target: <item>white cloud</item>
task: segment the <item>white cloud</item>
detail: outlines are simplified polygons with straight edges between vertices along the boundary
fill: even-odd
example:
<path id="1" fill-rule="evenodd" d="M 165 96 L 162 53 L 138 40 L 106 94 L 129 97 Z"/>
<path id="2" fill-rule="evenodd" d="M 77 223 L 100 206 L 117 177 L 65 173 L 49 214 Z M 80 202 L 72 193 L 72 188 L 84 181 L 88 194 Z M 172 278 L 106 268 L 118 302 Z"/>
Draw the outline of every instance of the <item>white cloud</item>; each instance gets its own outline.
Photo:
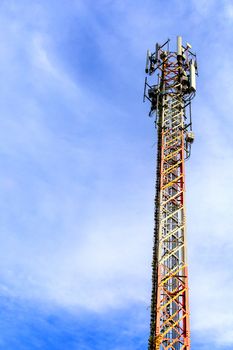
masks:
<path id="1" fill-rule="evenodd" d="M 231 0 L 225 0 L 224 3 L 224 10 L 226 18 L 232 20 L 233 16 L 233 5 Z"/>

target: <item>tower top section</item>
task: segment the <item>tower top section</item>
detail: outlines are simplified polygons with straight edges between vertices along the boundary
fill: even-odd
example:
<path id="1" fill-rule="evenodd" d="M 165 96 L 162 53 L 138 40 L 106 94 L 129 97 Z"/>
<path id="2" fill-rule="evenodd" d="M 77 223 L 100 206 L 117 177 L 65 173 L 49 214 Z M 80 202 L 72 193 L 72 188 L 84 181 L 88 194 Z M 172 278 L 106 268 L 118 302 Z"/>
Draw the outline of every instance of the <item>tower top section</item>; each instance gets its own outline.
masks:
<path id="1" fill-rule="evenodd" d="M 155 52 L 151 52 L 150 50 L 147 50 L 146 64 L 145 73 L 151 75 L 161 68 L 161 66 L 165 64 L 173 57 L 177 62 L 177 64 L 180 68 L 180 76 L 185 76 L 190 79 L 183 79 L 182 90 L 183 94 L 188 94 L 196 91 L 196 81 L 195 76 L 197 73 L 197 65 L 196 54 L 191 51 L 192 46 L 188 43 L 184 46 L 182 43 L 182 37 L 177 35 L 177 46 L 176 51 L 170 51 L 170 39 L 168 39 L 163 45 L 155 44 Z"/>
<path id="2" fill-rule="evenodd" d="M 165 128 L 163 113 L 173 102 L 173 106 L 179 104 L 180 113 L 182 109 L 183 123 L 183 131 L 186 136 L 187 146 L 187 159 L 190 155 L 191 149 L 191 144 L 194 140 L 194 134 L 192 130 L 191 100 L 195 97 L 196 89 L 196 77 L 198 74 L 197 61 L 196 54 L 191 51 L 192 47 L 189 43 L 183 44 L 181 36 L 177 36 L 176 50 L 170 50 L 170 38 L 162 45 L 156 43 L 154 52 L 147 50 L 145 71 L 146 75 L 144 89 L 144 101 L 147 99 L 150 103 L 149 117 L 155 116 L 155 122 L 156 126 Z"/>
<path id="3" fill-rule="evenodd" d="M 175 51 L 170 50 L 170 38 L 165 43 L 161 45 L 157 43 L 155 46 L 155 52 L 147 51 L 145 73 L 150 76 L 157 72 L 158 81 L 157 82 L 157 88 L 162 89 L 161 93 L 165 94 L 167 93 L 180 94 L 187 101 L 192 99 L 194 97 L 196 90 L 196 75 L 198 75 L 197 63 L 196 54 L 191 51 L 192 47 L 189 43 L 183 45 L 181 36 L 177 36 L 177 43 Z M 164 69 L 172 64 L 174 68 L 174 73 L 177 77 L 176 84 L 172 86 L 168 90 L 168 84 L 161 87 L 161 81 L 163 72 L 164 74 Z M 144 99 L 151 96 L 146 95 L 146 85 L 145 83 Z M 177 75 L 176 68 L 178 68 L 178 73 Z M 147 84 L 147 77 L 145 82 Z M 153 113 L 153 107 L 151 111 Z"/>

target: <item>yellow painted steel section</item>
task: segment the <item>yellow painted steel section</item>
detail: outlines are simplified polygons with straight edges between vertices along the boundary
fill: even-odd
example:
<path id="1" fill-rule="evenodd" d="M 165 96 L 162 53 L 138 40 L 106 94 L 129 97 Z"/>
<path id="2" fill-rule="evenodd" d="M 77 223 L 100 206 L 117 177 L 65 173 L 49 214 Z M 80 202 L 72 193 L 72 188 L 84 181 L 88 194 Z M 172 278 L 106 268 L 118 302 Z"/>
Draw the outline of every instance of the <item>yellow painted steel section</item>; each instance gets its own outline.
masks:
<path id="1" fill-rule="evenodd" d="M 174 151 L 173 152 L 168 154 L 167 157 L 165 154 L 164 158 L 165 163 L 166 162 L 175 156 L 180 152 L 181 152 L 182 148 L 180 147 Z"/>
<path id="2" fill-rule="evenodd" d="M 167 329 L 166 330 L 163 334 L 162 332 L 162 336 L 166 335 L 173 327 L 174 329 L 174 325 L 175 326 L 185 317 L 187 316 L 185 315 L 184 315 L 179 319 L 171 326 Z"/>
<path id="3" fill-rule="evenodd" d="M 162 310 L 166 307 L 171 304 L 171 302 L 175 301 L 175 299 L 176 299 L 182 294 L 183 294 L 186 289 L 185 288 L 181 290 L 179 291 L 181 292 L 177 293 L 174 297 L 171 297 L 169 301 L 161 306 L 158 310 L 158 311 Z"/>
<path id="4" fill-rule="evenodd" d="M 174 196 L 170 197 L 168 197 L 170 198 L 166 200 L 162 203 L 165 205 L 170 202 L 172 201 L 183 194 L 184 191 L 179 191 L 181 192 L 177 192 Z"/>
<path id="5" fill-rule="evenodd" d="M 169 269 L 169 272 L 165 275 L 164 275 L 163 279 L 166 278 L 170 279 L 171 278 L 175 275 L 174 274 L 175 269 L 171 270 L 173 269 Z M 183 268 L 187 265 L 183 262 L 178 266 L 182 265 L 180 266 Z"/>
<path id="6" fill-rule="evenodd" d="M 161 260 L 160 259 L 160 263 L 161 263 L 165 262 L 163 261 L 171 257 L 172 255 L 173 257 L 176 252 L 184 247 L 184 243 L 178 246 L 174 249 L 170 251 L 168 252 L 170 253 L 165 253 L 165 254 Z"/>
<path id="7" fill-rule="evenodd" d="M 164 170 L 163 174 L 168 174 L 166 173 L 172 172 L 172 170 L 176 169 L 182 162 L 182 160 L 179 161 L 172 166 Z"/>
<path id="8" fill-rule="evenodd" d="M 182 208 L 183 207 L 179 208 L 175 211 L 171 213 L 167 216 L 162 219 L 162 221 L 166 221 L 179 212 L 180 212 L 180 211 Z"/>
<path id="9" fill-rule="evenodd" d="M 162 187 L 162 189 L 165 189 L 171 186 L 179 181 L 184 175 L 182 174 L 173 180 L 169 182 L 169 183 Z"/>
<path id="10" fill-rule="evenodd" d="M 183 225 L 179 227 L 178 227 L 169 233 L 169 235 L 167 235 L 160 241 L 164 242 L 165 241 L 173 235 L 178 231 L 184 229 L 184 225 Z"/>

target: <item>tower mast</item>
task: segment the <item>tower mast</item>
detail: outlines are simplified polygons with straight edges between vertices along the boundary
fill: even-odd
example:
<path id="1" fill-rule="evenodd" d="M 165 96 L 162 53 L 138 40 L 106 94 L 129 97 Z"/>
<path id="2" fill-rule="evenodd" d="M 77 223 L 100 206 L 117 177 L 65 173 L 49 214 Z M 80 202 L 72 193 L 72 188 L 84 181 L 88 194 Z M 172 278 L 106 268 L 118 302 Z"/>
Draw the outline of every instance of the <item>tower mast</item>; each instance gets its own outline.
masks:
<path id="1" fill-rule="evenodd" d="M 156 82 L 150 85 L 147 78 L 145 79 L 144 98 L 150 100 L 150 108 L 149 116 L 155 115 L 155 124 L 157 128 L 157 170 L 154 220 L 155 218 L 152 269 L 151 320 L 150 327 L 149 350 L 190 350 L 190 335 L 188 289 L 188 277 L 186 243 L 185 187 L 185 170 L 184 163 L 191 153 L 191 145 L 195 139 L 192 130 L 191 103 L 196 91 L 196 78 L 197 70 L 196 55 L 192 53 L 190 44 L 182 45 L 182 38 L 177 36 L 177 51 L 170 51 L 169 46 L 170 39 L 162 45 L 156 44 L 155 53 L 147 51 L 146 72 L 150 76 L 157 74 Z"/>

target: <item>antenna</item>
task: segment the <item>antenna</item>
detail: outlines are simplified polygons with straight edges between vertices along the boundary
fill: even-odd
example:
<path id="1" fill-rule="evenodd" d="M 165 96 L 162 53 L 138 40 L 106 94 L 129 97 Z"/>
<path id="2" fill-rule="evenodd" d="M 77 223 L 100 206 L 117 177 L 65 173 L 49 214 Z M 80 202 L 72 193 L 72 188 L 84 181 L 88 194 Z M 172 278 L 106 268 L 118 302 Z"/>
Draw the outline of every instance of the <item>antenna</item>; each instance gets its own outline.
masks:
<path id="1" fill-rule="evenodd" d="M 148 75 L 149 71 L 149 67 L 151 55 L 149 48 L 147 51 L 146 60 L 146 66 L 145 71 Z"/>
<path id="2" fill-rule="evenodd" d="M 182 42 L 182 38 L 181 36 L 177 36 L 177 55 L 179 56 L 183 56 Z"/>

